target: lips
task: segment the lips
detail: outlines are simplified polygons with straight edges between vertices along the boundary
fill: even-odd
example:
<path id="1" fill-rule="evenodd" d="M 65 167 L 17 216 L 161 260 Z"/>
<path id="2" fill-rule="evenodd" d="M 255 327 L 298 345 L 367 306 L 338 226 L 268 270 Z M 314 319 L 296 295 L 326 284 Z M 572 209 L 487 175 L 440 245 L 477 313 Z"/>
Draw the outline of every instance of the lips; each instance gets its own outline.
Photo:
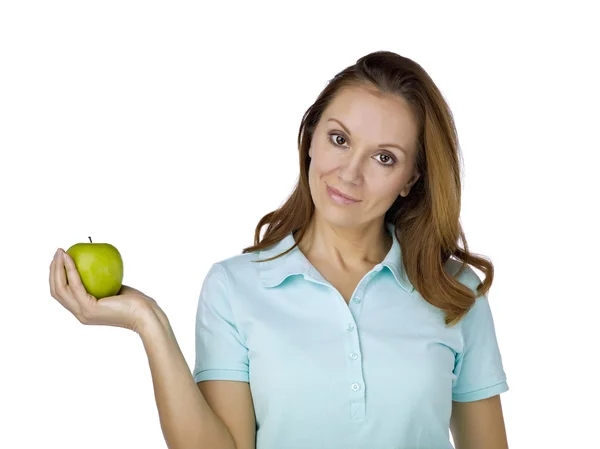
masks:
<path id="1" fill-rule="evenodd" d="M 328 185 L 327 186 L 327 187 L 330 191 L 336 195 L 346 199 L 350 201 L 355 201 L 355 202 L 359 201 L 359 200 L 336 189 L 335 188 Z"/>

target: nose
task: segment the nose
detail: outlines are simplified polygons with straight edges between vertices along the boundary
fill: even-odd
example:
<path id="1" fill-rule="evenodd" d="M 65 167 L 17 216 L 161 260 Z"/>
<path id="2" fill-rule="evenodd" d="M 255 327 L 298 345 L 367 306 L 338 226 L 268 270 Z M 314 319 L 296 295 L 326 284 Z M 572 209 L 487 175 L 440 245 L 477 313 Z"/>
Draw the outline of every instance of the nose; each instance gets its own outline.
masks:
<path id="1" fill-rule="evenodd" d="M 349 157 L 344 159 L 340 165 L 338 172 L 338 180 L 353 184 L 359 183 L 362 176 L 361 158 L 359 154 L 355 154 L 354 157 Z"/>

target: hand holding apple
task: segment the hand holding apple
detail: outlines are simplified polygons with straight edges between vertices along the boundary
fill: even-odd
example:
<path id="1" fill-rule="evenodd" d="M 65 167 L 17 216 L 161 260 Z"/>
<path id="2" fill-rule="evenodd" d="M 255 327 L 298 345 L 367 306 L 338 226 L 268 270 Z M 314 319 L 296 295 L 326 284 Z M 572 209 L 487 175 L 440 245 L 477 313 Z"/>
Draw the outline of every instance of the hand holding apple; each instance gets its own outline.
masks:
<path id="1" fill-rule="evenodd" d="M 104 246 L 89 246 L 90 244 L 77 244 L 68 249 L 74 257 L 58 248 L 51 265 L 49 278 L 51 295 L 83 324 L 106 325 L 130 329 L 139 334 L 151 321 L 158 321 L 162 324 L 168 323 L 166 316 L 155 301 L 140 291 L 122 284 L 122 262 L 115 247 L 107 244 L 91 244 Z M 84 275 L 91 291 L 103 296 L 98 299 L 88 291 L 83 282 Z M 75 259 L 76 258 L 84 274 L 81 277 Z M 108 260 L 108 267 L 99 262 Z M 115 292 L 113 296 L 105 296 L 111 292 Z M 97 249 L 102 250 L 98 254 Z"/>

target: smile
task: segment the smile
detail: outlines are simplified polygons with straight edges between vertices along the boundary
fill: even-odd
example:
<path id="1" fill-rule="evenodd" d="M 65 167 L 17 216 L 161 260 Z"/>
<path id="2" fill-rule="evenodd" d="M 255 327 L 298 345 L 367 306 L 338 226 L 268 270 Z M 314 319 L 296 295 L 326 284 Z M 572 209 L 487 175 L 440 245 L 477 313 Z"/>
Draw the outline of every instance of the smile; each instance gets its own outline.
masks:
<path id="1" fill-rule="evenodd" d="M 326 189 L 329 197 L 334 201 L 339 204 L 353 204 L 361 201 L 356 199 L 355 199 L 346 195 L 331 187 L 327 185 Z"/>

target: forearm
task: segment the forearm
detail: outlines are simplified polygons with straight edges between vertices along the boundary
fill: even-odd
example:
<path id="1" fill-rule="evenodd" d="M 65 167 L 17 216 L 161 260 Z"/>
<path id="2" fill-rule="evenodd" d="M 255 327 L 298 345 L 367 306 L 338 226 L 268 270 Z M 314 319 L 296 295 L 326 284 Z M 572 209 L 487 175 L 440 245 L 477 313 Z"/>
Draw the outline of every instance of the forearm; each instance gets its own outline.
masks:
<path id="1" fill-rule="evenodd" d="M 213 412 L 207 403 L 195 382 L 165 314 L 157 313 L 155 317 L 149 317 L 139 333 L 147 354 L 153 382 L 154 391 L 162 432 L 169 449 L 235 449 L 235 444 L 229 432 L 221 420 Z"/>

